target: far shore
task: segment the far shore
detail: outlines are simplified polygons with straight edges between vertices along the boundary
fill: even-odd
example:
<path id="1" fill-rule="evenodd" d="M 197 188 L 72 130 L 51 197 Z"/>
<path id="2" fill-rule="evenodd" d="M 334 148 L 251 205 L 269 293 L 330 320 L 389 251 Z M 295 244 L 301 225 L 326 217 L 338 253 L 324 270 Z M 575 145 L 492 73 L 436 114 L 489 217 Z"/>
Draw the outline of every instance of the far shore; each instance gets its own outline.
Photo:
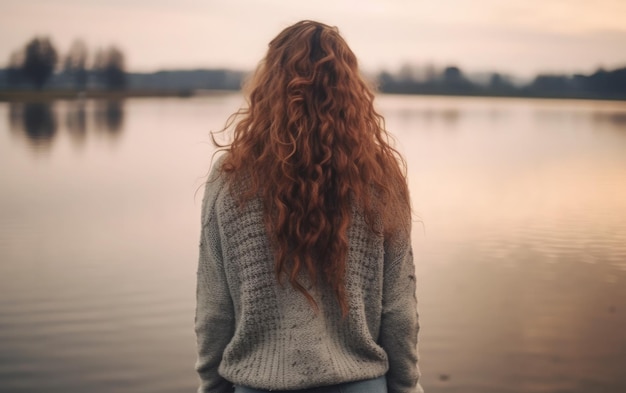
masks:
<path id="1" fill-rule="evenodd" d="M 128 98 L 158 98 L 177 97 L 182 98 L 198 96 L 216 96 L 236 93 L 240 90 L 199 89 L 195 90 L 187 89 L 172 89 L 168 90 L 146 89 L 102 90 L 88 90 L 84 91 L 45 89 L 40 91 L 34 90 L 0 90 L 0 102 L 46 102 L 56 100 L 98 99 L 117 100 Z M 483 97 L 502 98 L 554 99 L 593 100 L 620 101 L 626 101 L 626 97 L 610 97 L 593 94 L 572 95 L 560 94 L 491 94 L 484 92 L 461 93 L 457 92 L 430 92 L 408 93 L 386 92 L 382 92 L 382 94 L 414 95 L 423 96 Z"/>
<path id="2" fill-rule="evenodd" d="M 189 90 L 185 89 L 171 90 L 160 90 L 148 89 L 144 90 L 136 89 L 127 89 L 123 90 L 88 90 L 84 91 L 68 90 L 0 90 L 0 102 L 43 102 L 55 100 L 99 99 L 117 100 L 126 98 L 179 97 L 186 97 L 208 95 L 220 95 L 238 92 L 235 90 Z"/>

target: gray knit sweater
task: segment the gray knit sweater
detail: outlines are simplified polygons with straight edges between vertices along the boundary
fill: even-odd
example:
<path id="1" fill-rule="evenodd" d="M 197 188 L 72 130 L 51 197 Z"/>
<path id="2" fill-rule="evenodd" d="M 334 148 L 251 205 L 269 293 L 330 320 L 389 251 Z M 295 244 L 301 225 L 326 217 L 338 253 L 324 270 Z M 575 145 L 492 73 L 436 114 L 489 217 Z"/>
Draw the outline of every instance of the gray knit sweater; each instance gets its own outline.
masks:
<path id="1" fill-rule="evenodd" d="M 292 390 L 374 378 L 386 374 L 389 393 L 415 393 L 423 392 L 418 382 L 417 349 L 418 320 L 415 292 L 415 271 L 409 239 L 403 239 L 392 246 L 370 231 L 361 215 L 354 213 L 349 230 L 349 250 L 346 283 L 350 311 L 343 320 L 333 292 L 323 286 L 309 289 L 319 306 L 319 312 L 314 310 L 303 295 L 292 288 L 290 284 L 279 285 L 274 274 L 274 260 L 264 225 L 262 203 L 256 199 L 250 202 L 241 210 L 232 195 L 238 191 L 226 183 L 218 168 L 214 168 L 206 187 L 202 208 L 202 229 L 197 277 L 197 301 L 195 325 L 198 349 L 197 371 L 201 379 L 200 392 L 215 393 L 232 392 L 233 384 L 268 390 Z M 301 282 L 308 282 L 303 275 Z"/>

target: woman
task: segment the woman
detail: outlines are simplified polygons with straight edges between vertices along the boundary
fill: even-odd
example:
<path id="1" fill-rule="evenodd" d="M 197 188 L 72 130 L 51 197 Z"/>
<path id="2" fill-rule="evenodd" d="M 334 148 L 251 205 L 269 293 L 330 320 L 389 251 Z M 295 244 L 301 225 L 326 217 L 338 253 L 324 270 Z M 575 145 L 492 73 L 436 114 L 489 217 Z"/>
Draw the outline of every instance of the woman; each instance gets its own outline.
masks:
<path id="1" fill-rule="evenodd" d="M 273 391 L 322 392 L 421 392 L 417 362 L 417 340 L 418 324 L 415 293 L 415 273 L 410 243 L 410 211 L 408 190 L 401 157 L 389 144 L 382 117 L 373 110 L 373 94 L 360 76 L 356 58 L 335 28 L 313 21 L 302 21 L 283 30 L 269 45 L 268 53 L 249 82 L 248 108 L 239 111 L 232 142 L 215 165 L 206 187 L 202 210 L 202 230 L 197 289 L 196 330 L 199 355 L 196 368 L 201 378 L 200 392 L 260 392 Z"/>

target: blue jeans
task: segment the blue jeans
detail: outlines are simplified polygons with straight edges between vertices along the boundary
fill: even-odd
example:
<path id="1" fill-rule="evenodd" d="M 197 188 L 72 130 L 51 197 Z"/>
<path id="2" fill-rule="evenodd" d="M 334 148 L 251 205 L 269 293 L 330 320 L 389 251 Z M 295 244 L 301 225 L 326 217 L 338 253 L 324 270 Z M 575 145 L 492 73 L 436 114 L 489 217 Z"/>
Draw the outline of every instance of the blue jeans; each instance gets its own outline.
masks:
<path id="1" fill-rule="evenodd" d="M 299 390 L 280 391 L 276 390 L 269 391 L 265 390 L 260 390 L 243 386 L 236 385 L 234 393 L 387 393 L 386 380 L 385 375 L 377 378 L 373 379 L 345 383 L 322 387 Z"/>

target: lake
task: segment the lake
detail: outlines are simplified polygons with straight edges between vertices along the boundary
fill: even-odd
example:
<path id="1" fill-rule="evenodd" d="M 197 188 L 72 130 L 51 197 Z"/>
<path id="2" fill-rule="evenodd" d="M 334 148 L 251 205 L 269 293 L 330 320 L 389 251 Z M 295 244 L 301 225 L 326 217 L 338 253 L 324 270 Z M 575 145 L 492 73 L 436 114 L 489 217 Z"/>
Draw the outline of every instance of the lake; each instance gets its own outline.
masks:
<path id="1" fill-rule="evenodd" d="M 375 101 L 407 162 L 414 214 L 413 243 L 417 265 L 422 383 L 427 392 L 499 393 L 516 392 L 626 392 L 626 102 L 396 96 L 382 95 Z M 121 101 L 60 101 L 52 103 L 0 103 L 0 392 L 179 392 L 196 390 L 194 320 L 196 267 L 203 182 L 214 150 L 208 132 L 221 128 L 229 114 L 244 102 L 238 94 L 186 98 L 132 99 Z"/>

